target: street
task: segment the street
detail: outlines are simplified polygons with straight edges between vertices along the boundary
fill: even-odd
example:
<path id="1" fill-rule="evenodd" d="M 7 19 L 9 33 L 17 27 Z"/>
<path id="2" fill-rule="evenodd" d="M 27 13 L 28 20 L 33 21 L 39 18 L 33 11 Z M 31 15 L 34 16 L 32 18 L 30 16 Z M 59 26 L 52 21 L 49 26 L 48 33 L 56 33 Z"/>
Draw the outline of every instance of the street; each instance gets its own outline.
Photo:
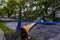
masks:
<path id="1" fill-rule="evenodd" d="M 12 29 L 16 29 L 18 22 L 5 22 L 5 23 L 8 27 Z M 24 26 L 30 24 L 30 22 L 23 22 L 22 21 L 21 26 Z"/>
<path id="2" fill-rule="evenodd" d="M 29 35 L 31 36 L 32 40 L 46 40 L 44 39 L 49 40 L 54 40 L 58 39 L 59 40 L 60 36 L 59 37 L 60 31 L 60 26 L 54 25 L 43 25 L 37 24 L 35 27 L 30 30 Z M 12 29 L 16 29 L 17 25 L 17 22 L 5 22 L 8 27 Z M 30 24 L 30 22 L 23 22 L 22 21 L 21 26 L 24 26 Z"/>

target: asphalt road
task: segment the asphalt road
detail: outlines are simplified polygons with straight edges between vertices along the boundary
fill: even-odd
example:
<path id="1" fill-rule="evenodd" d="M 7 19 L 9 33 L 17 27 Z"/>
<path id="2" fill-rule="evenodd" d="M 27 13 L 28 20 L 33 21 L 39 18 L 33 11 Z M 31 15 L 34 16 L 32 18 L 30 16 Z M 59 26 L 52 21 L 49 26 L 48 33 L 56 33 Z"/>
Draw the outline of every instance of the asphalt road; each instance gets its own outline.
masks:
<path id="1" fill-rule="evenodd" d="M 58 40 L 56 39 L 60 40 L 60 26 L 54 25 L 42 25 L 38 24 L 33 28 L 31 29 L 29 33 L 31 38 L 31 40 Z"/>
<path id="2" fill-rule="evenodd" d="M 8 27 L 12 29 L 16 29 L 18 22 L 5 22 L 5 23 Z M 27 25 L 31 23 L 29 22 L 22 22 L 21 25 L 21 27 Z"/>
<path id="3" fill-rule="evenodd" d="M 38 24 L 30 30 L 29 34 L 31 38 L 31 40 L 60 40 L 60 26 L 54 25 L 42 25 Z M 17 22 L 6 22 L 6 24 L 9 28 L 14 29 L 16 29 L 17 25 Z M 23 22 L 22 21 L 21 26 L 24 26 L 31 23 L 29 22 Z"/>

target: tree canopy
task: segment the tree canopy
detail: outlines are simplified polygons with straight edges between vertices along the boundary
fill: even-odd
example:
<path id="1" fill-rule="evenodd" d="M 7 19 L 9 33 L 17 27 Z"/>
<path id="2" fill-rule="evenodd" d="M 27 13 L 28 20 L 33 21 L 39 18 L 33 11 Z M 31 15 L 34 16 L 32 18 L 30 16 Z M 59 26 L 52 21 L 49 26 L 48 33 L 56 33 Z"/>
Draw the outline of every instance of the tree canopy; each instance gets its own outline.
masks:
<path id="1" fill-rule="evenodd" d="M 58 0 L 27 0 L 29 1 L 25 1 L 24 4 L 23 9 L 25 10 L 24 13 L 25 17 L 33 19 L 37 19 L 35 18 L 43 16 L 49 16 L 47 17 L 50 21 L 50 19 L 54 21 L 56 19 L 55 16 L 55 12 L 58 7 L 59 9 L 60 3 L 60 1 Z"/>
<path id="2" fill-rule="evenodd" d="M 20 5 L 22 8 L 22 18 L 25 19 L 23 18 L 27 19 L 31 19 L 35 20 L 37 17 L 48 16 L 50 16 L 47 18 L 52 18 L 50 19 L 55 20 L 55 15 L 54 17 L 55 13 L 54 13 L 56 9 L 60 6 L 60 0 L 19 0 L 21 1 L 15 0 L 8 0 L 8 2 L 6 2 L 6 6 L 4 6 L 4 14 L 7 13 L 9 18 L 12 14 L 16 15 L 18 13 Z M 0 15 L 2 13 L 3 14 L 1 11 Z M 18 1 L 18 2 L 17 3 L 17 1 Z"/>

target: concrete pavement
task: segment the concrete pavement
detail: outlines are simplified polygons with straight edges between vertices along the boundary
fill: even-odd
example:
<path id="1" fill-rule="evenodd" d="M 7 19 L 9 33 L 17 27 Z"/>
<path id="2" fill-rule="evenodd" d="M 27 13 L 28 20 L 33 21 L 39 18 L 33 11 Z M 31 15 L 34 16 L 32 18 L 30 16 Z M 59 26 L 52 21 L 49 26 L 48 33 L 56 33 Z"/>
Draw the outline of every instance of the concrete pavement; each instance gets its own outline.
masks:
<path id="1" fill-rule="evenodd" d="M 0 28 L 0 40 L 6 40 L 5 35 L 4 37 L 4 33 Z"/>

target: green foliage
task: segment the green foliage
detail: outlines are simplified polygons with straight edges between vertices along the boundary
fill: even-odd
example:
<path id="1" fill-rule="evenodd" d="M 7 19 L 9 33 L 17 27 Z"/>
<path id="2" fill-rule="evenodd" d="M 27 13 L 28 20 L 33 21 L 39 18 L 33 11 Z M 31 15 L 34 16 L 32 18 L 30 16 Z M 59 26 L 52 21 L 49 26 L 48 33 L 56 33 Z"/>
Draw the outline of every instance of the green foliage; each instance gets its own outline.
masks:
<path id="1" fill-rule="evenodd" d="M 40 16 L 40 18 L 42 14 L 42 16 L 47 16 L 47 14 L 49 18 L 50 17 L 48 13 L 49 12 L 47 12 L 49 7 L 54 8 L 52 10 L 54 11 L 52 11 L 50 15 L 54 15 L 54 14 L 51 14 L 55 12 L 52 12 L 55 11 L 58 5 L 59 6 L 60 5 L 60 1 L 58 0 L 22 0 L 19 2 L 18 2 L 15 0 L 8 0 L 8 2 L 6 2 L 6 5 L 8 5 L 3 7 L 5 8 L 1 9 L 0 7 L 0 15 L 3 14 L 8 14 L 8 18 L 9 17 L 13 14 L 16 15 L 17 11 L 15 10 L 19 9 L 20 5 L 22 8 L 22 9 L 24 12 L 23 11 L 24 16 L 22 16 L 22 18 L 35 19 Z M 34 10 L 31 8 L 36 7 L 36 9 Z M 52 20 L 56 17 L 53 16 Z M 28 4 L 29 4 L 29 6 L 25 5 Z M 44 5 L 44 9 L 43 7 Z M 34 4 L 34 2 L 35 2 L 35 3 Z M 42 12 L 43 13 L 41 13 L 41 12 Z"/>
<path id="2" fill-rule="evenodd" d="M 8 28 L 4 23 L 0 22 L 0 27 L 4 32 L 5 33 L 10 33 L 15 32 L 15 30 Z"/>
<path id="3" fill-rule="evenodd" d="M 16 6 L 18 6 L 18 3 L 14 0 L 8 0 L 7 4 L 6 2 L 7 7 L 5 7 L 6 9 L 6 13 L 8 13 L 8 17 L 9 17 L 13 14 L 16 14 Z"/>
<path id="4" fill-rule="evenodd" d="M 5 15 L 5 10 L 2 8 L 0 8 L 0 15 Z"/>
<path id="5" fill-rule="evenodd" d="M 25 17 L 29 19 L 36 19 L 38 17 L 41 17 L 41 15 L 44 16 L 49 16 L 46 18 L 53 20 L 54 21 L 56 19 L 54 15 L 55 15 L 55 12 L 54 12 L 56 9 L 56 7 L 57 9 L 60 4 L 60 1 L 58 0 L 29 0 L 28 3 L 29 1 L 30 5 L 28 8 L 27 6 L 24 8 L 27 8 L 27 10 L 24 14 L 24 18 Z M 48 10 L 49 7 L 54 8 L 50 11 L 52 11 L 49 15 Z M 34 6 L 37 7 L 37 9 L 33 11 L 32 9 Z M 42 7 L 43 5 L 44 7 L 45 8 Z M 36 3 L 33 2 L 38 2 Z M 39 7 L 40 8 L 38 8 L 38 7 Z M 29 10 L 29 8 L 30 8 L 30 9 Z M 27 12 L 27 13 L 26 14 L 26 12 Z M 42 12 L 42 13 L 41 14 L 41 12 Z M 38 15 L 39 16 L 37 16 L 37 15 Z"/>
<path id="6" fill-rule="evenodd" d="M 29 19 L 35 20 L 38 17 L 41 15 L 40 12 L 43 12 L 43 15 L 45 10 L 45 9 L 40 6 L 44 5 L 44 3 L 48 2 L 49 0 L 37 0 L 35 1 L 35 0 L 29 0 L 28 2 L 30 3 L 30 6 L 29 7 L 27 5 L 25 5 L 26 6 L 25 8 L 27 8 L 27 11 L 24 13 L 24 17 L 28 18 Z M 36 7 L 37 9 L 33 11 L 32 9 L 33 7 Z M 37 4 L 32 2 L 37 2 Z M 38 8 L 39 5 L 39 8 Z M 31 8 L 29 9 L 29 8 Z M 45 7 L 46 8 L 46 7 Z M 47 10 L 47 9 L 46 10 Z"/>
<path id="7" fill-rule="evenodd" d="M 4 3 L 7 5 L 3 6 L 2 4 L 3 8 L 0 8 L 0 15 L 3 14 L 1 15 L 6 14 L 7 14 L 9 18 L 12 14 L 16 15 L 17 11 L 16 11 L 19 7 L 19 3 L 15 0 L 7 0 L 9 1 Z"/>

